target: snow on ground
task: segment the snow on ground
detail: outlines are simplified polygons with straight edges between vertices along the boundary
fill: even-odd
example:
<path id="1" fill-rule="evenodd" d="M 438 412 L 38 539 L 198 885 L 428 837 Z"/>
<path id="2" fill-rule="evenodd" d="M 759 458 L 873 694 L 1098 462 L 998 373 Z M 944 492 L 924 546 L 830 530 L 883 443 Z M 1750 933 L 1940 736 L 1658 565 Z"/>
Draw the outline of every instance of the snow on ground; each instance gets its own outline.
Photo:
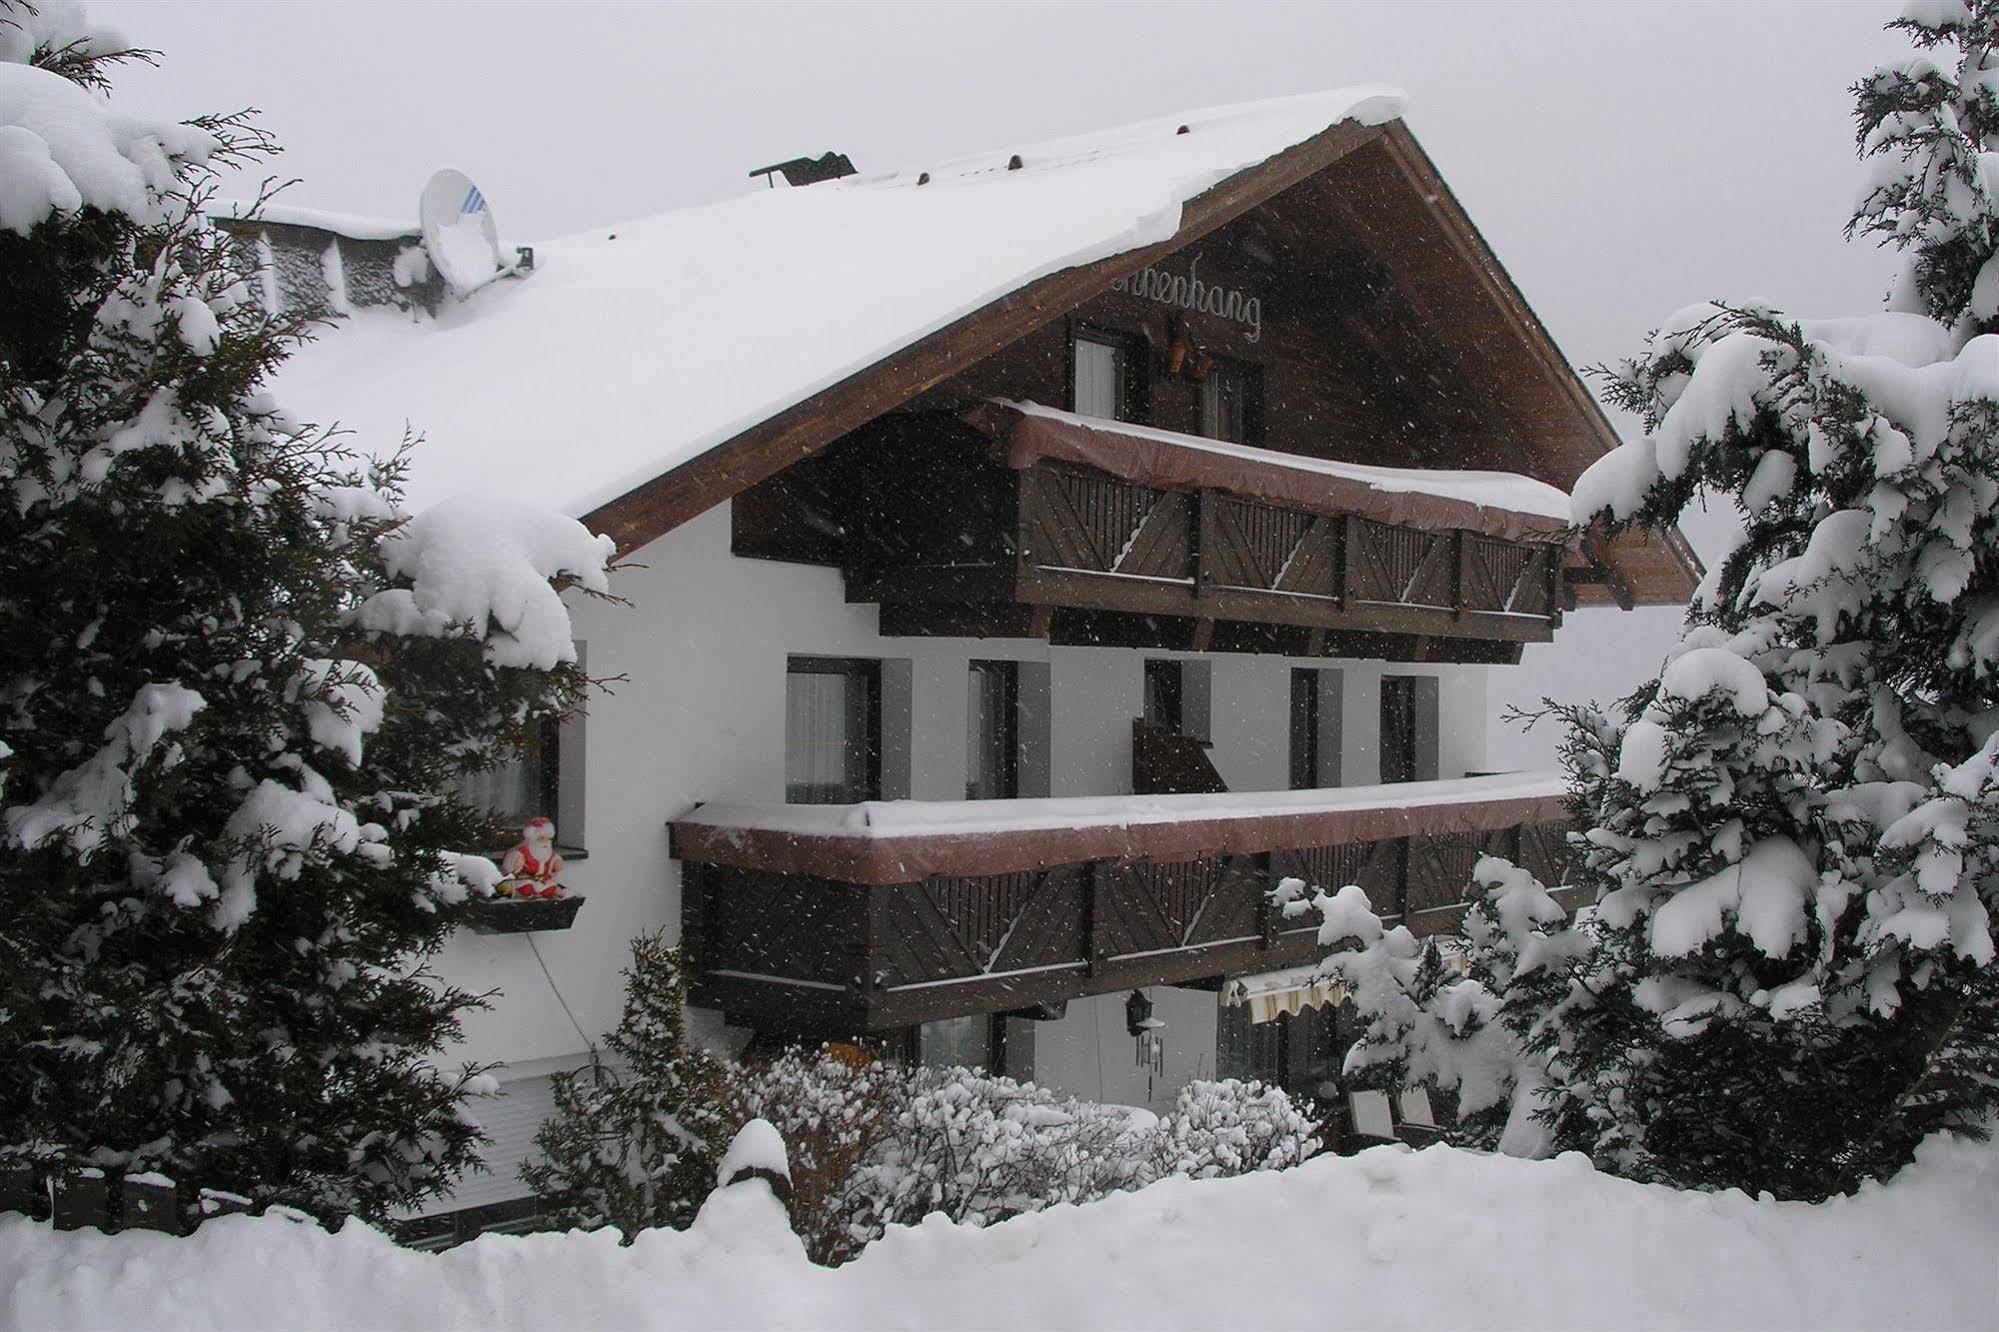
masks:
<path id="1" fill-rule="evenodd" d="M 428 437 L 412 463 L 411 500 L 419 508 L 461 487 L 528 477 L 544 502 L 577 517 L 1007 293 L 1048 274 L 1171 238 L 1185 203 L 1219 182 L 1347 120 L 1377 125 L 1401 113 L 1401 95 L 1387 88 L 1361 87 L 1176 116 L 1089 135 L 797 188 L 755 189 L 737 198 L 535 246 L 535 270 L 523 280 L 496 283 L 425 322 L 387 311 L 364 312 L 295 355 L 274 379 L 278 397 L 300 419 L 351 426 L 361 447 L 393 448 L 407 423 Z"/>
<path id="2" fill-rule="evenodd" d="M 1100 1327 L 1991 1327 L 1999 1293 L 1990 1237 L 1999 1232 L 1999 1148 L 1938 1141 L 1895 1183 L 1815 1206 L 1673 1191 L 1598 1175 L 1577 1155 L 1539 1163 L 1442 1149 L 1376 1148 L 1353 1158 L 1320 1158 L 1294 1170 L 1215 1181 L 1173 1180 L 1086 1206 L 1063 1206 L 980 1230 L 941 1221 L 894 1230 L 853 1264 L 833 1271 L 810 1266 L 761 1180 L 718 1192 L 689 1232 L 652 1231 L 624 1250 L 609 1233 L 484 1238 L 438 1256 L 403 1250 L 358 1224 L 334 1234 L 282 1219 L 219 1218 L 185 1241 L 147 1234 L 60 1233 L 13 1217 L 0 1222 L 0 1304 L 11 1327 L 737 1328 Z"/>

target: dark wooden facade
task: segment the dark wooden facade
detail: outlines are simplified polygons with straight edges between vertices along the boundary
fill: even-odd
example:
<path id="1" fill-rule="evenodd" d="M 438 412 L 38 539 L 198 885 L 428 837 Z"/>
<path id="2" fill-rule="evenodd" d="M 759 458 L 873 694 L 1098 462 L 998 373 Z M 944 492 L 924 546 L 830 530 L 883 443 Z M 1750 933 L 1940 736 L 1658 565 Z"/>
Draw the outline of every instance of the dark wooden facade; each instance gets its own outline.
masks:
<path id="1" fill-rule="evenodd" d="M 1069 999 L 1151 985 L 1203 985 L 1225 976 L 1297 965 L 1321 956 L 1314 916 L 1285 917 L 1272 905 L 1271 890 L 1287 876 L 1330 889 L 1358 882 L 1385 913 L 1423 935 L 1456 925 L 1473 864 L 1482 853 L 1513 858 L 1552 885 L 1560 882 L 1566 852 L 1550 799 L 1469 811 L 1462 805 L 1404 809 L 1397 826 L 1417 829 L 1400 836 L 1311 835 L 1309 818 L 1280 819 L 1216 836 L 1212 825 L 1189 824 L 1178 855 L 1068 859 L 1053 842 L 1047 864 L 1019 864 L 1035 855 L 1018 836 L 991 841 L 995 874 L 938 873 L 892 882 L 923 850 L 864 850 L 849 858 L 809 837 L 772 838 L 710 825 L 675 824 L 676 852 L 683 861 L 683 941 L 688 951 L 691 1003 L 724 1011 L 730 1021 L 763 1031 L 814 1037 L 876 1033 L 974 1013 L 1055 1011 Z M 1189 841 L 1214 848 L 1209 854 L 1186 854 Z"/>
<path id="2" fill-rule="evenodd" d="M 1561 620 L 1564 547 L 1558 540 L 1509 540 L 1462 528 L 1394 524 L 1347 513 L 1307 511 L 1213 489 L 1170 489 L 1067 463 L 1044 460 L 1016 470 L 993 459 L 990 442 L 949 415 L 911 415 L 867 433 L 824 464 L 808 465 L 737 503 L 736 553 L 841 565 L 850 601 L 880 603 L 884 634 L 1029 637 L 1113 645 L 1480 662 L 1515 661 L 1522 643 L 1550 640 Z"/>
<path id="3" fill-rule="evenodd" d="M 883 633 L 1047 638 L 1058 643 L 1487 663 L 1517 662 L 1521 644 L 1551 639 L 1564 606 L 1599 593 L 1632 598 L 1607 552 L 1586 553 L 1539 529 L 1533 542 L 1499 537 L 1470 522 L 1402 522 L 1278 503 L 1212 486 L 1148 483 L 1107 449 L 1080 467 L 1071 460 L 1003 466 L 996 428 L 979 419 L 996 400 L 1070 407 L 1076 339 L 1108 340 L 1122 348 L 1133 387 L 1123 405 L 1138 425 L 1190 437 L 1202 431 L 1203 368 L 1235 366 L 1252 397 L 1243 442 L 1268 454 L 1377 467 L 1488 470 L 1567 478 L 1573 468 L 1547 454 L 1548 413 L 1524 422 L 1489 373 L 1474 373 L 1440 315 L 1377 251 L 1380 241 L 1360 213 L 1398 205 L 1384 142 L 1298 179 L 1132 274 L 1120 268 L 1063 315 L 1010 333 L 948 378 L 736 498 L 732 516 L 737 554 L 841 565 L 851 600 L 881 603 Z M 1156 300 L 1142 278 L 1177 280 L 1231 296 L 1236 315 Z"/>

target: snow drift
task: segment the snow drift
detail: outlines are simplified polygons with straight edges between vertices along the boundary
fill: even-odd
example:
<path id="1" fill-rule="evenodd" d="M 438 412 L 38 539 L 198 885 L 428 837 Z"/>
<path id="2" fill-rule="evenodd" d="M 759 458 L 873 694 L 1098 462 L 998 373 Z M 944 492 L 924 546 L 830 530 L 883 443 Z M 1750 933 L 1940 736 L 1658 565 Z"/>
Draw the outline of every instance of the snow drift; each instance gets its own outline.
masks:
<path id="1" fill-rule="evenodd" d="M 13 1217 L 0 1223 L 0 1301 L 12 1326 L 391 1327 L 1157 1327 L 1161 1326 L 1362 1327 L 1989 1327 L 1999 1292 L 1989 1241 L 1999 1223 L 1999 1148 L 1937 1140 L 1895 1182 L 1816 1206 L 1674 1191 L 1599 1175 L 1578 1155 L 1539 1163 L 1440 1148 L 1371 1150 L 1353 1158 L 1320 1158 L 1293 1170 L 1214 1181 L 1173 1180 L 1086 1206 L 1064 1206 L 980 1230 L 941 1221 L 895 1230 L 850 1265 L 833 1271 L 809 1265 L 766 1184 L 754 1181 L 716 1193 L 688 1232 L 651 1231 L 625 1250 L 613 1233 L 487 1237 L 438 1256 L 403 1250 L 359 1224 L 334 1234 L 279 1218 L 220 1218 L 187 1239 L 60 1232 Z"/>

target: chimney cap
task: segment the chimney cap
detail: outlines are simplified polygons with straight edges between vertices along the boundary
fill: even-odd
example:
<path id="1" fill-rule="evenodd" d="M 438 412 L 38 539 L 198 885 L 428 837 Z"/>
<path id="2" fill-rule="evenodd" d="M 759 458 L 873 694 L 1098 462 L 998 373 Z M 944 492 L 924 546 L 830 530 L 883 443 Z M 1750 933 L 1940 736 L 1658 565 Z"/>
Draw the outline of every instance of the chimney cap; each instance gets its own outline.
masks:
<path id="1" fill-rule="evenodd" d="M 748 175 L 753 178 L 782 174 L 789 186 L 802 186 L 856 174 L 856 169 L 845 154 L 829 150 L 818 158 L 799 157 L 753 170 Z M 775 181 L 769 183 L 774 187 Z"/>

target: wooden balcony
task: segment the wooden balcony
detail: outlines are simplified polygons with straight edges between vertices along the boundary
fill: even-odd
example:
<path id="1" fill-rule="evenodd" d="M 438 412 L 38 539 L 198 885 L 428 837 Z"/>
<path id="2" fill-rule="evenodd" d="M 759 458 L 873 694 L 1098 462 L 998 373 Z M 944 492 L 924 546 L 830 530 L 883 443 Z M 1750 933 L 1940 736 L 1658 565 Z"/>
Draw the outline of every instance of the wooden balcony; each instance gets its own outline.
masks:
<path id="1" fill-rule="evenodd" d="M 1331 889 L 1358 882 L 1379 907 L 1423 934 L 1455 925 L 1477 856 L 1503 854 L 1557 884 L 1564 858 L 1562 785 L 1551 773 L 1330 790 L 949 803 L 901 802 L 832 807 L 711 805 L 671 825 L 673 852 L 681 861 L 692 1001 L 757 1030 L 805 1036 L 857 1035 L 980 1012 L 1054 1012 L 1069 999 L 1151 985 L 1209 984 L 1224 976 L 1298 965 L 1318 957 L 1315 919 L 1284 919 L 1270 905 L 1269 890 L 1288 875 Z"/>
<path id="2" fill-rule="evenodd" d="M 858 515 L 844 555 L 849 600 L 880 603 L 886 633 L 995 634 L 1140 646 L 1498 662 L 1517 660 L 1521 644 L 1551 639 L 1561 619 L 1567 530 L 1525 478 L 1348 466 L 995 403 L 964 422 L 904 420 L 895 438 L 874 442 L 857 465 Z M 1542 502 L 1534 512 L 1504 506 L 1523 495 Z"/>

